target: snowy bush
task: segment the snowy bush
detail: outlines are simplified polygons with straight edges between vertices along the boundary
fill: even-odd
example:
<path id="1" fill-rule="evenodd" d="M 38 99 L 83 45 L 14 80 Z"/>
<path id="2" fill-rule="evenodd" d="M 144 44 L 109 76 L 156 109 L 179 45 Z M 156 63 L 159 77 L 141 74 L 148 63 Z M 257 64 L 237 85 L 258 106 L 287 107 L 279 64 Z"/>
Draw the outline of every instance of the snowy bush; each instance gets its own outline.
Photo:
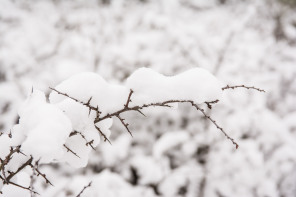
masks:
<path id="1" fill-rule="evenodd" d="M 123 85 L 113 85 L 106 82 L 100 75 L 93 73 L 83 73 L 75 75 L 62 82 L 54 88 L 49 88 L 53 91 L 49 94 L 49 103 L 42 91 L 33 89 L 29 96 L 19 110 L 19 123 L 14 126 L 9 133 L 1 133 L 0 141 L 1 175 L 1 187 L 5 184 L 11 184 L 36 193 L 31 186 L 21 186 L 15 178 L 19 172 L 31 173 L 42 176 L 48 184 L 52 184 L 43 173 L 39 171 L 38 165 L 64 162 L 73 167 L 79 168 L 87 165 L 90 153 L 102 140 L 112 143 L 109 139 L 111 133 L 110 129 L 114 118 L 118 119 L 128 132 L 132 135 L 127 121 L 121 116 L 127 112 L 133 111 L 145 116 L 145 109 L 153 107 L 177 108 L 179 103 L 189 103 L 206 118 L 211 122 L 238 148 L 238 144 L 206 113 L 204 107 L 210 108 L 221 99 L 223 90 L 240 87 L 255 89 L 259 91 L 264 91 L 254 87 L 238 86 L 226 86 L 206 70 L 199 68 L 195 68 L 174 76 L 165 76 L 147 68 L 140 68 L 129 77 Z M 185 133 L 172 133 L 171 138 L 175 136 L 177 140 L 166 140 L 176 143 L 184 138 L 188 138 Z M 154 148 L 159 158 L 168 147 L 163 147 L 159 141 L 159 145 Z M 142 165 L 136 161 L 134 165 Z M 145 182 L 150 180 L 141 180 Z"/>
<path id="2" fill-rule="evenodd" d="M 76 168 L 62 162 L 37 165 L 39 170 L 54 186 L 47 184 L 37 172 L 33 173 L 29 165 L 11 179 L 20 185 L 30 186 L 42 196 L 69 197 L 75 196 L 92 181 L 91 187 L 87 188 L 80 196 L 153 197 L 190 197 L 194 196 L 205 197 L 252 197 L 256 196 L 283 197 L 295 197 L 296 185 L 296 126 L 295 122 L 296 78 L 295 56 L 296 52 L 296 11 L 288 4 L 281 4 L 279 0 L 238 1 L 230 0 L 150 0 L 140 4 L 140 0 L 91 1 L 24 1 L 0 0 L 0 131 L 7 133 L 19 122 L 18 110 L 32 88 L 44 91 L 47 102 L 51 91 L 62 81 L 77 73 L 86 72 L 98 73 L 111 84 L 122 84 L 139 67 L 148 67 L 166 75 L 174 75 L 196 67 L 205 68 L 226 84 L 253 84 L 266 90 L 266 94 L 241 89 L 224 91 L 220 101 L 210 110 L 206 104 L 199 105 L 233 138 L 240 144 L 238 151 L 224 137 L 212 122 L 188 103 L 181 104 L 177 107 L 150 107 L 142 111 L 146 117 L 137 112 L 128 112 L 119 117 L 125 118 L 134 137 L 123 131 L 125 128 L 117 117 L 112 119 L 111 134 L 108 138 L 112 144 L 102 143 L 89 153 L 87 167 Z M 4 197 L 21 197 L 37 196 L 21 188 L 5 184 L 2 190 Z M 1 141 L 18 140 L 16 135 L 11 139 L 3 133 Z M 79 133 L 74 132 L 71 136 L 83 140 Z M 14 169 L 24 161 L 16 161 Z M 88 112 L 88 108 L 82 108 Z"/>

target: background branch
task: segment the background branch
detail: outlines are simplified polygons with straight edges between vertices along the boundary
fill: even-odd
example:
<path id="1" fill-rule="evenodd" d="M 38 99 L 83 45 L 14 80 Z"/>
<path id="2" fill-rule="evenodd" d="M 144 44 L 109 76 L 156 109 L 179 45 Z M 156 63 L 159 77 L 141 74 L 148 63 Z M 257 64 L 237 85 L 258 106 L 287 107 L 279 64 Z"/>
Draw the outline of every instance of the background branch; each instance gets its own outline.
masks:
<path id="1" fill-rule="evenodd" d="M 258 87 L 250 86 L 240 85 L 230 86 L 228 85 L 222 88 L 223 91 L 229 89 L 241 88 L 252 89 L 256 90 L 260 92 L 265 92 L 265 90 L 257 88 Z"/>

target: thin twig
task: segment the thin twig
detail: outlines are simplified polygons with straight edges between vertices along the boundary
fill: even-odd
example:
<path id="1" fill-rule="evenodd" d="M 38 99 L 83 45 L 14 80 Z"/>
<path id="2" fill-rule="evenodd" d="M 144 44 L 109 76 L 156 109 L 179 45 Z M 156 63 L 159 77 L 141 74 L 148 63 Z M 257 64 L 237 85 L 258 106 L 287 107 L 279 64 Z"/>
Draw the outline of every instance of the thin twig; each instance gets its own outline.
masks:
<path id="1" fill-rule="evenodd" d="M 29 187 L 22 186 L 13 182 L 9 182 L 8 184 L 15 185 L 13 186 L 19 187 L 23 189 L 27 190 L 34 193 L 34 194 L 41 195 L 39 193 L 33 190 Z"/>
<path id="2" fill-rule="evenodd" d="M 91 181 L 88 185 L 84 186 L 84 187 L 76 197 L 80 197 L 83 192 L 89 187 L 91 187 L 92 182 Z"/>
<path id="3" fill-rule="evenodd" d="M 70 133 L 69 137 L 71 137 L 75 135 L 80 135 L 86 142 L 86 146 L 90 145 L 90 146 L 94 151 L 95 149 L 92 144 L 93 144 L 94 140 L 93 139 L 89 141 L 88 141 L 84 135 L 80 132 L 76 131 L 74 131 Z"/>
<path id="4" fill-rule="evenodd" d="M 73 154 L 77 157 L 80 158 L 77 154 L 64 144 L 63 146 L 67 149 L 67 152 L 71 152 Z"/>
<path id="5" fill-rule="evenodd" d="M 108 141 L 112 146 L 111 142 L 101 130 L 100 128 L 95 125 L 95 127 L 100 134 L 104 139 L 104 141 Z"/>
<path id="6" fill-rule="evenodd" d="M 130 125 L 127 123 L 123 121 L 126 119 L 121 118 L 120 115 L 115 116 L 119 119 L 126 129 L 131 136 L 133 137 L 132 133 L 131 132 L 128 127 Z"/>
<path id="7" fill-rule="evenodd" d="M 226 133 L 223 128 L 218 125 L 215 120 L 213 120 L 210 116 L 205 113 L 205 110 L 197 106 L 197 104 L 195 104 L 192 102 L 190 102 L 192 105 L 193 106 L 198 110 L 201 111 L 204 116 L 205 117 L 213 123 L 216 127 L 218 129 L 226 136 L 226 138 L 230 140 L 236 147 L 237 150 L 239 146 L 237 142 Z"/>
<path id="8" fill-rule="evenodd" d="M 53 185 L 46 176 L 46 174 L 40 172 L 39 168 L 39 164 L 38 163 L 40 162 L 36 161 L 35 166 L 31 164 L 31 166 L 30 164 L 31 168 L 37 172 L 37 176 L 39 176 L 39 175 L 43 177 L 43 178 L 46 182 L 46 183 L 51 185 L 52 187 Z"/>
<path id="9" fill-rule="evenodd" d="M 130 93 L 129 93 L 127 101 L 125 105 L 123 106 L 126 108 L 128 108 L 128 106 L 131 101 L 131 97 L 133 93 L 133 91 L 134 90 L 130 89 Z"/>
<path id="10" fill-rule="evenodd" d="M 31 156 L 27 161 L 23 164 L 14 172 L 9 175 L 9 176 L 5 179 L 9 182 L 11 178 L 12 178 L 23 169 L 27 166 L 31 166 L 30 165 L 33 159 Z"/>
<path id="11" fill-rule="evenodd" d="M 228 85 L 222 88 L 223 91 L 229 89 L 241 88 L 252 89 L 256 90 L 260 92 L 265 92 L 265 90 L 257 88 L 258 87 L 250 86 L 240 85 L 230 86 Z"/>
<path id="12" fill-rule="evenodd" d="M 4 181 L 4 183 L 10 182 L 9 181 L 6 176 L 5 171 L 5 167 L 9 162 L 11 160 L 12 156 L 14 153 L 18 153 L 20 151 L 20 147 L 22 146 L 17 146 L 16 148 L 10 147 L 10 151 L 8 155 L 5 158 L 5 160 L 0 160 L 1 162 L 0 169 L 2 172 L 3 177 Z"/>
<path id="13" fill-rule="evenodd" d="M 30 187 L 33 191 L 34 189 L 34 185 L 36 173 L 35 168 L 32 168 L 32 173 L 30 177 Z M 31 197 L 34 197 L 35 196 L 33 192 L 31 192 Z"/>
<path id="14" fill-rule="evenodd" d="M 205 102 L 205 103 L 209 109 L 212 109 L 212 105 L 218 103 L 219 102 L 218 98 L 217 100 L 208 102 Z"/>
<path id="15" fill-rule="evenodd" d="M 53 88 L 49 87 L 50 89 L 58 93 L 59 94 L 69 98 L 75 101 L 76 102 L 81 104 L 89 108 L 89 110 L 92 110 L 97 112 L 100 113 L 100 112 L 97 105 L 97 107 L 92 106 L 90 103 L 90 102 L 92 98 L 91 96 L 90 99 L 86 102 L 81 101 L 73 97 L 72 97 L 65 93 L 63 93 Z"/>

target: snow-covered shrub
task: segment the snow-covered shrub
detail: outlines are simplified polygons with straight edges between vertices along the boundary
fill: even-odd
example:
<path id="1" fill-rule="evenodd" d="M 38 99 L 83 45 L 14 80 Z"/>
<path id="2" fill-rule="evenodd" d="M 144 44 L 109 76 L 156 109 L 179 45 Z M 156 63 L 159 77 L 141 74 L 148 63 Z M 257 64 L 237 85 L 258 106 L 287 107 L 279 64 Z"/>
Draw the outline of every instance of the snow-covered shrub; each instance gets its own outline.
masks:
<path id="1" fill-rule="evenodd" d="M 232 89 L 239 87 L 264 91 L 254 87 L 238 86 L 226 86 L 205 69 L 195 68 L 174 76 L 165 76 L 147 68 L 140 68 L 129 77 L 123 85 L 113 85 L 106 82 L 100 75 L 93 73 L 83 73 L 75 75 L 64 81 L 51 90 L 48 102 L 44 92 L 34 89 L 19 110 L 19 123 L 14 126 L 9 133 L 1 133 L 0 140 L 1 176 L 1 187 L 5 184 L 11 184 L 36 193 L 31 185 L 22 186 L 16 178 L 19 172 L 42 176 L 48 184 L 52 184 L 45 174 L 39 171 L 38 165 L 64 162 L 73 167 L 79 168 L 87 165 L 91 150 L 96 148 L 101 140 L 113 143 L 109 139 L 111 133 L 110 129 L 114 118 L 118 119 L 126 130 L 132 135 L 127 121 L 121 116 L 125 113 L 133 111 L 145 116 L 145 109 L 153 107 L 177 108 L 180 103 L 188 103 L 212 123 L 238 148 L 238 144 L 205 111 L 205 107 L 211 109 L 222 97 L 223 90 Z M 185 132 L 178 132 L 164 138 L 177 138 L 177 140 L 164 139 L 174 144 L 163 146 L 160 140 L 154 151 L 158 158 L 170 147 L 174 147 L 178 142 L 190 138 Z M 143 161 L 153 164 L 153 160 L 138 159 L 134 161 L 135 167 L 140 167 Z M 146 170 L 139 173 L 150 173 Z M 152 181 L 143 179 L 142 182 Z"/>

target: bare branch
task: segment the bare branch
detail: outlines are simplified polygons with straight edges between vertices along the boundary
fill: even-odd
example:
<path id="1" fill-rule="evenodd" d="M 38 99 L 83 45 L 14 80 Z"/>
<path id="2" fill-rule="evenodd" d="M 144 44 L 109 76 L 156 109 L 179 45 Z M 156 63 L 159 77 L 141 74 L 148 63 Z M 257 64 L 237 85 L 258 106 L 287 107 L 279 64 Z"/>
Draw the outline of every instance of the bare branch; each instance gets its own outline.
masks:
<path id="1" fill-rule="evenodd" d="M 198 110 L 201 111 L 204 116 L 205 117 L 209 120 L 236 146 L 236 150 L 239 146 L 238 145 L 233 138 L 232 138 L 225 132 L 223 128 L 218 125 L 215 120 L 213 120 L 210 116 L 205 113 L 204 109 L 200 108 L 194 101 L 190 100 L 170 100 L 162 102 L 158 102 L 140 105 L 138 106 L 129 107 L 129 103 L 131 102 L 131 97 L 133 93 L 133 90 L 130 90 L 126 103 L 123 108 L 115 112 L 106 114 L 105 116 L 101 117 L 97 116 L 94 121 L 94 125 L 95 124 L 106 119 L 116 117 L 119 119 L 126 129 L 130 134 L 132 137 L 132 134 L 128 127 L 129 126 L 120 115 L 125 112 L 131 111 L 135 111 L 144 115 L 141 111 L 142 109 L 152 107 L 171 107 L 170 104 L 177 103 L 189 103 L 193 106 Z M 90 105 L 91 98 L 89 99 L 87 103 L 85 103 L 74 98 L 73 98 L 66 94 L 58 91 L 52 88 L 50 88 L 60 94 L 70 98 L 75 101 L 80 103 L 87 107 L 91 110 L 97 111 L 100 115 L 101 112 L 98 111 L 98 107 L 95 108 L 91 106 Z M 255 89 L 259 91 L 265 91 L 258 88 L 241 85 L 242 86 L 227 86 L 221 89 L 223 90 L 232 88 L 232 89 L 240 87 L 243 87 L 249 89 Z M 95 127 L 104 139 L 104 141 L 108 141 L 111 144 L 110 140 L 106 137 L 106 135 L 102 132 L 100 128 L 95 125 Z M 214 100 L 216 101 L 212 101 L 204 102 L 210 110 L 211 108 L 212 110 L 212 105 L 220 101 L 218 100 Z M 68 147 L 67 149 L 68 151 L 73 152 Z M 78 134 L 74 132 L 69 135 Z M 87 145 L 91 143 L 90 141 Z"/>
<path id="2" fill-rule="evenodd" d="M 92 182 L 91 181 L 88 185 L 84 186 L 84 187 L 76 197 L 80 197 L 83 192 L 89 187 L 91 187 Z"/>
<path id="3" fill-rule="evenodd" d="M 265 90 L 257 88 L 258 87 L 250 86 L 240 85 L 230 86 L 228 85 L 222 88 L 223 91 L 229 89 L 241 88 L 252 89 L 256 90 L 260 92 L 265 92 Z"/>
<path id="4" fill-rule="evenodd" d="M 139 106 L 129 107 L 122 109 L 110 114 L 108 114 L 100 118 L 95 120 L 95 123 L 103 120 L 109 118 L 115 117 L 119 118 L 121 122 L 126 128 L 129 132 L 130 134 L 130 130 L 127 127 L 125 122 L 120 118 L 120 114 L 129 111 L 136 111 L 140 110 L 144 108 L 160 106 L 161 107 L 170 107 L 169 103 L 170 104 L 175 103 L 189 103 L 193 106 L 198 110 L 201 111 L 204 116 L 205 117 L 213 123 L 227 138 L 228 139 L 235 145 L 236 149 L 240 146 L 235 142 L 235 140 L 228 135 L 224 130 L 224 129 L 217 124 L 215 120 L 213 120 L 210 116 L 205 113 L 204 109 L 200 108 L 194 101 L 190 100 L 169 100 L 167 101 L 154 103 L 146 104 Z M 219 101 L 217 100 L 213 101 L 212 101 L 205 103 L 209 106 L 214 103 L 216 103 Z"/>

